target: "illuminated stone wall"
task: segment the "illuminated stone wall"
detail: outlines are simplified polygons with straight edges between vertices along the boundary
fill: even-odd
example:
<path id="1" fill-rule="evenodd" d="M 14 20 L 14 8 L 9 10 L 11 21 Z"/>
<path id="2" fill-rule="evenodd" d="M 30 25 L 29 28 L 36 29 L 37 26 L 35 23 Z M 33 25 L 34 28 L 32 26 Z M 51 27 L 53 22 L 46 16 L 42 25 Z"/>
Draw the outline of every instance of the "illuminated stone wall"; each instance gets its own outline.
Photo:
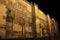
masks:
<path id="1" fill-rule="evenodd" d="M 6 23 L 6 19 L 5 21 L 6 15 L 6 13 L 7 9 L 6 11 L 6 6 L 2 4 L 0 4 L 0 25 L 5 25 Z"/>
<path id="2" fill-rule="evenodd" d="M 33 33 L 33 29 L 34 29 L 32 25 L 32 18 L 35 17 L 31 15 L 34 14 L 35 14 L 36 19 L 35 23 L 36 21 L 36 27 L 37 37 L 47 37 L 53 35 L 51 36 L 55 36 L 54 33 L 59 34 L 57 33 L 58 29 L 57 24 L 54 20 L 51 19 L 49 15 L 44 14 L 44 12 L 39 9 L 37 4 L 33 3 L 35 4 L 33 5 L 28 2 L 24 0 L 12 0 L 14 1 L 10 0 L 2 0 L 4 1 L 1 0 L 0 3 L 0 33 L 1 31 L 0 35 L 3 39 L 5 37 L 10 38 L 14 38 L 21 37 L 29 38 L 33 38 L 34 34 Z M 57 27 L 57 32 L 56 30 Z M 55 24 L 56 24 L 56 25 L 55 26 Z M 8 36 L 9 36 L 10 37 L 8 37 Z"/>
<path id="3" fill-rule="evenodd" d="M 7 12 L 6 6 L 0 3 L 0 35 L 3 39 L 6 35 L 6 30 L 5 29 L 6 21 L 5 17 L 6 19 L 6 10 Z"/>
<path id="4" fill-rule="evenodd" d="M 39 37 L 43 36 L 42 37 L 47 36 L 48 36 L 47 28 L 48 24 L 47 17 L 41 10 L 39 10 L 37 5 L 36 4 L 34 5 L 35 9 L 36 19 L 36 28 L 38 36 L 41 36 Z"/>

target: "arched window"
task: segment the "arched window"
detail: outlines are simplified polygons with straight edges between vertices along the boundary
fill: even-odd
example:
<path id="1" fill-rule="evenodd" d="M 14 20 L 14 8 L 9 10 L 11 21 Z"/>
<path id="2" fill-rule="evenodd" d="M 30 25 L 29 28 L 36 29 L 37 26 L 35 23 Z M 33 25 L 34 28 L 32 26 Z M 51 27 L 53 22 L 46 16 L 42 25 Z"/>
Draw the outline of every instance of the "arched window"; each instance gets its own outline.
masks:
<path id="1" fill-rule="evenodd" d="M 11 15 L 11 10 L 8 9 L 7 11 L 7 15 L 6 20 L 8 22 L 12 22 L 13 21 L 13 17 Z"/>

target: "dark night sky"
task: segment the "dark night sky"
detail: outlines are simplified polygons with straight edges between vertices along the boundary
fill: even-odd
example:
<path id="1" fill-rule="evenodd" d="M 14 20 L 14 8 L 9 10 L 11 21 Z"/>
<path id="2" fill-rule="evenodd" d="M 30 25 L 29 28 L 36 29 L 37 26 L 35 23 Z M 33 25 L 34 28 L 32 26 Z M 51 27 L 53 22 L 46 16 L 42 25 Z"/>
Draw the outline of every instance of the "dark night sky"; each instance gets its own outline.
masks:
<path id="1" fill-rule="evenodd" d="M 46 15 L 48 13 L 49 14 L 51 18 L 54 18 L 58 23 L 58 27 L 60 31 L 60 19 L 59 21 L 60 18 L 59 13 L 60 15 L 59 8 L 60 10 L 59 4 L 60 2 L 57 0 L 28 0 L 29 2 L 33 2 L 37 4 L 40 10 L 41 9 Z"/>

